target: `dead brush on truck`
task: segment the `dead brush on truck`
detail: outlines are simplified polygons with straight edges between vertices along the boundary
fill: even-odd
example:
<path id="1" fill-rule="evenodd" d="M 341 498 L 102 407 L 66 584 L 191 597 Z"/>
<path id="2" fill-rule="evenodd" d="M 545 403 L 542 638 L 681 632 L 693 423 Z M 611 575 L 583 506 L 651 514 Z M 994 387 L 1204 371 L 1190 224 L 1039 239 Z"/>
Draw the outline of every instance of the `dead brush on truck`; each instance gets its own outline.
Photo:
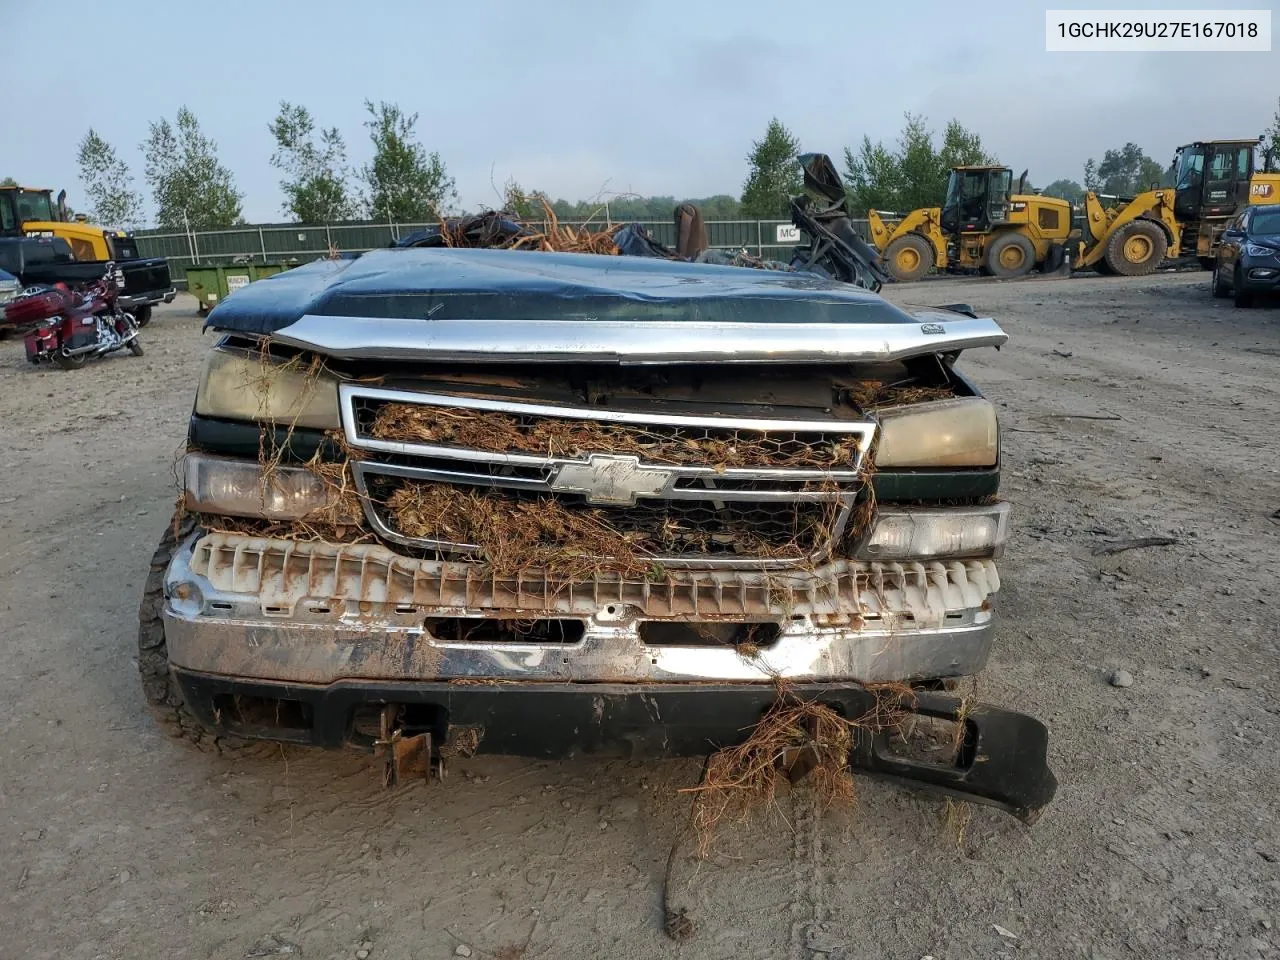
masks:
<path id="1" fill-rule="evenodd" d="M 875 296 L 838 191 L 826 190 L 823 165 L 809 162 L 810 193 L 792 212 L 809 241 L 788 269 L 762 270 L 695 262 L 661 251 L 627 256 L 636 232 L 609 234 L 620 256 L 521 250 L 520 240 L 546 233 L 489 219 L 506 249 L 476 249 L 445 222 L 415 247 L 308 265 L 246 288 L 208 316 L 221 336 L 198 387 L 183 466 L 183 507 L 194 517 L 162 542 L 144 603 L 140 636 L 146 695 L 185 735 L 216 743 L 261 738 L 379 753 L 393 783 L 428 772 L 465 732 L 479 752 L 541 757 L 587 752 L 719 756 L 701 803 L 712 821 L 725 796 L 767 796 L 781 751 L 819 757 L 838 799 L 851 768 L 942 788 L 1034 820 L 1054 792 L 1043 725 L 1029 717 L 943 695 L 943 681 L 979 672 L 990 650 L 1009 506 L 998 499 L 1000 452 L 994 407 L 956 365 L 963 351 L 1005 342 L 997 324 L 960 307 L 904 311 Z M 941 757 L 901 745 L 902 717 L 956 723 L 958 750 Z M 886 713 L 885 685 L 911 690 Z"/>

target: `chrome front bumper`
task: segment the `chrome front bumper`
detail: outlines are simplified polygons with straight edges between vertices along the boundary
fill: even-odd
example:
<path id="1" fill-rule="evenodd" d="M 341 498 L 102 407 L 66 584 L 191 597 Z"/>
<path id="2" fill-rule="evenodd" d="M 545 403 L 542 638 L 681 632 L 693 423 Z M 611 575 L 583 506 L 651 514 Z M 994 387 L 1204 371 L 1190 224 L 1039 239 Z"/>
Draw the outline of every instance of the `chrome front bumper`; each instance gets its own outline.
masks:
<path id="1" fill-rule="evenodd" d="M 571 585 L 487 577 L 479 565 L 412 559 L 377 545 L 309 543 L 225 534 L 211 534 L 189 539 L 175 555 L 165 576 L 165 632 L 170 662 L 175 668 L 207 674 L 304 684 L 328 684 L 345 680 L 469 680 L 646 683 L 809 681 L 877 683 L 970 675 L 984 667 L 992 640 L 992 598 L 1000 586 L 995 566 L 989 559 L 907 564 L 838 561 L 812 572 L 673 571 L 662 582 L 611 580 Z M 425 625 L 427 618 L 580 619 L 586 630 L 576 643 L 446 641 L 434 636 Z M 640 639 L 643 621 L 723 622 L 781 621 L 777 640 L 750 653 L 722 643 L 658 645 Z"/>

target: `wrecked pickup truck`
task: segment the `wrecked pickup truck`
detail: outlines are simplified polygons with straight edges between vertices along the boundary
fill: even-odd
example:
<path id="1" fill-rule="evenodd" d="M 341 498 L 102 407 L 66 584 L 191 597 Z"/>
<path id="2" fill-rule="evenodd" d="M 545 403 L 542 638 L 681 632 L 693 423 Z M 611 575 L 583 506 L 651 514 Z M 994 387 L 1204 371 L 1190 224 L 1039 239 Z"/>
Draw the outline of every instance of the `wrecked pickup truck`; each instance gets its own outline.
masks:
<path id="1" fill-rule="evenodd" d="M 594 254 L 440 248 L 379 250 L 352 260 L 316 262 L 253 285 L 215 308 L 207 322 L 221 334 L 200 380 L 190 424 L 179 515 L 157 550 L 141 611 L 139 662 L 145 695 L 170 733 L 206 744 L 261 739 L 381 752 L 390 781 L 426 774 L 445 758 L 477 752 L 536 757 L 619 750 L 629 755 L 698 755 L 742 741 L 780 695 L 818 701 L 848 719 L 890 715 L 893 723 L 857 723 L 847 762 L 854 768 L 956 793 L 1033 820 L 1055 792 L 1044 726 L 1033 718 L 947 695 L 947 680 L 981 671 L 989 654 L 1009 506 L 997 498 L 1000 470 L 995 409 L 955 365 L 962 351 L 1006 342 L 995 321 L 945 309 L 907 313 L 871 292 L 815 274 Z M 951 721 L 959 735 L 942 759 L 913 754 L 900 733 L 910 718 Z"/>

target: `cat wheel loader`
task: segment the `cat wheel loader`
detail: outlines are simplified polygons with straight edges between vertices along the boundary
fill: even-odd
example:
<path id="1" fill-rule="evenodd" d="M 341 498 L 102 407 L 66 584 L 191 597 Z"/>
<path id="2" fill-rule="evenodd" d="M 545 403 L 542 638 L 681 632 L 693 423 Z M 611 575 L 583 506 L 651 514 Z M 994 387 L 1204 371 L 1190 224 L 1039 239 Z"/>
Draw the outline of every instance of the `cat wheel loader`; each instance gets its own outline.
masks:
<path id="1" fill-rule="evenodd" d="M 1179 147 L 1175 157 L 1175 186 L 1148 190 L 1133 198 L 1120 198 L 1107 208 L 1092 191 L 1086 195 L 1082 245 L 1075 266 L 1096 268 L 1097 272 L 1126 275 L 1141 275 L 1153 272 L 1166 257 L 1196 257 L 1203 266 L 1211 267 L 1219 237 L 1227 222 L 1246 205 L 1280 203 L 1280 173 L 1266 173 L 1267 162 L 1255 167 L 1258 139 L 1244 140 L 1199 141 Z"/>
<path id="2" fill-rule="evenodd" d="M 1268 153 L 1259 164 L 1258 147 L 1261 141 L 1255 139 L 1200 141 L 1178 147 L 1175 157 L 1175 183 L 1174 214 L 1182 226 L 1181 242 L 1177 251 L 1184 257 L 1195 256 L 1205 268 L 1212 268 L 1214 255 L 1220 235 L 1227 222 L 1248 204 L 1280 204 L 1280 159 Z"/>
<path id="3" fill-rule="evenodd" d="M 965 166 L 952 169 L 942 207 L 916 209 L 899 220 L 886 222 L 877 210 L 868 211 L 871 241 L 881 254 L 886 271 L 897 281 L 918 280 L 933 269 L 960 272 L 977 271 L 1003 279 L 1026 275 L 1037 267 L 1053 271 L 1063 264 L 1071 229 L 1071 206 L 1066 200 L 1024 193 L 1026 173 L 1020 178 L 1018 192 L 1012 192 L 1012 171 L 1006 166 Z"/>

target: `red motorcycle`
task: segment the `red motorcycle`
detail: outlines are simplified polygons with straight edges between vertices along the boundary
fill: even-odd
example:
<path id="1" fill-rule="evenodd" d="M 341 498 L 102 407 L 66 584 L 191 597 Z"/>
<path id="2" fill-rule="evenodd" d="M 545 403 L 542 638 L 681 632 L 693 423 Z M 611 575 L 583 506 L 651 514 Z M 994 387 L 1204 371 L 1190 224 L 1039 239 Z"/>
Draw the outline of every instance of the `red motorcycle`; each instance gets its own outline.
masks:
<path id="1" fill-rule="evenodd" d="M 119 283 L 118 272 L 113 263 L 108 263 L 104 277 L 78 291 L 72 291 L 64 284 L 27 291 L 4 306 L 1 322 L 24 334 L 27 360 L 36 364 L 51 362 L 64 369 L 79 369 L 86 361 L 126 348 L 136 356 L 143 356 L 144 349 L 137 339 L 138 328 L 133 316 L 118 307 Z"/>

